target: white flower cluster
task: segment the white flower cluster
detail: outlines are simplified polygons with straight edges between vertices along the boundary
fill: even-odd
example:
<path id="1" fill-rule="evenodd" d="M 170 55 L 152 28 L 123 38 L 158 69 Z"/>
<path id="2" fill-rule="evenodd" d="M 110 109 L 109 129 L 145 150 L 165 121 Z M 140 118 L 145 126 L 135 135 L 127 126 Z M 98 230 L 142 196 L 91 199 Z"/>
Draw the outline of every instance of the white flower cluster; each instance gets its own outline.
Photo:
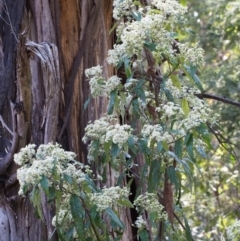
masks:
<path id="1" fill-rule="evenodd" d="M 141 229 L 146 228 L 147 224 L 147 223 L 143 218 L 141 214 L 140 216 L 138 216 L 136 221 L 135 222 L 135 227 L 139 229 Z"/>
<path id="2" fill-rule="evenodd" d="M 173 40 L 169 33 L 169 27 L 174 28 L 175 23 L 183 20 L 183 17 L 187 10 L 186 8 L 181 5 L 175 0 L 153 0 L 149 6 L 136 8 L 132 0 L 115 0 L 113 3 L 114 8 L 113 12 L 116 19 L 119 20 L 124 17 L 127 17 L 127 21 L 120 22 L 117 31 L 117 35 L 121 40 L 122 44 L 115 44 L 113 50 L 109 50 L 108 57 L 108 63 L 117 66 L 125 57 L 130 58 L 134 55 L 137 56 L 138 62 L 142 62 L 142 52 L 145 43 L 150 43 L 155 44 L 156 48 L 155 55 L 161 56 L 161 53 L 168 57 L 168 59 L 174 58 L 175 53 L 172 47 Z M 135 19 L 132 17 L 135 16 Z"/>
<path id="3" fill-rule="evenodd" d="M 128 197 L 130 195 L 129 191 L 126 187 L 122 188 L 121 188 L 118 186 L 115 187 L 103 188 L 101 193 L 92 193 L 90 196 L 90 201 L 97 206 L 98 211 L 103 211 L 109 207 L 111 207 L 115 205 L 120 206 L 122 206 L 121 205 L 117 203 L 117 201 Z"/>
<path id="4" fill-rule="evenodd" d="M 168 143 L 173 141 L 174 139 L 173 135 L 169 134 L 168 132 L 164 131 L 163 130 L 162 126 L 159 124 L 153 125 L 145 124 L 142 129 L 141 133 L 144 138 L 148 139 L 149 143 L 151 143 L 153 141 L 160 142 L 164 141 L 168 142 Z"/>
<path id="5" fill-rule="evenodd" d="M 101 96 L 108 96 L 111 92 L 112 91 L 120 87 L 121 85 L 121 78 L 115 75 L 111 77 L 106 81 L 105 80 L 104 76 L 103 78 L 102 67 L 100 66 L 96 66 L 85 70 L 85 74 L 89 81 L 91 91 L 91 95 L 95 98 Z"/>
<path id="6" fill-rule="evenodd" d="M 34 144 L 30 144 L 26 146 L 27 147 L 22 148 L 20 152 L 19 153 L 14 155 L 14 159 L 15 163 L 21 166 L 21 165 L 30 164 L 33 162 L 33 158 L 34 158 L 36 153 L 35 150 L 36 145 Z"/>
<path id="7" fill-rule="evenodd" d="M 229 226 L 227 229 L 227 236 L 228 240 L 232 240 L 231 241 L 235 240 L 239 240 L 240 236 L 240 220 L 236 220 L 233 225 Z"/>
<path id="8" fill-rule="evenodd" d="M 17 164 L 22 166 L 17 170 L 17 177 L 19 181 L 20 186 L 19 195 L 24 195 L 24 191 L 26 187 L 30 189 L 34 186 L 39 184 L 40 180 L 45 176 L 49 181 L 49 185 L 53 184 L 52 176 L 53 178 L 53 173 L 58 173 L 63 180 L 63 175 L 67 175 L 71 178 L 74 179 L 76 183 L 80 184 L 84 180 L 85 174 L 82 170 L 83 165 L 75 161 L 76 154 L 72 152 L 68 152 L 63 150 L 59 144 L 54 144 L 50 143 L 47 145 L 40 145 L 37 151 L 35 151 L 35 145 L 31 144 L 20 150 L 20 152 L 14 155 L 14 160 Z M 67 187 L 66 183 L 65 185 L 66 189 Z"/>
<path id="9" fill-rule="evenodd" d="M 117 20 L 121 19 L 123 16 L 127 16 L 132 12 L 128 10 L 132 10 L 130 9 L 134 8 L 133 0 L 114 0 L 113 3 L 113 8 L 114 6 L 113 13 L 113 18 Z"/>
<path id="10" fill-rule="evenodd" d="M 180 89 L 173 85 L 172 80 L 167 80 L 169 81 L 166 81 L 165 85 L 171 92 L 175 100 L 180 102 L 184 97 L 187 101 L 189 106 L 189 112 L 188 116 L 184 119 L 183 110 L 178 110 L 178 120 L 179 118 L 178 125 L 178 129 L 180 129 L 183 125 L 187 131 L 188 130 L 189 130 L 200 125 L 201 123 L 205 123 L 208 121 L 212 123 L 216 121 L 216 116 L 213 115 L 213 112 L 209 107 L 203 100 L 198 98 L 195 94 L 199 94 L 200 92 L 198 89 L 194 88 L 189 88 L 185 86 L 180 88 Z M 165 111 L 170 112 L 170 106 L 169 109 L 165 109 Z M 157 108 L 157 111 L 162 110 L 159 108 Z"/>
<path id="11" fill-rule="evenodd" d="M 163 112 L 163 117 L 172 117 L 178 115 L 178 117 L 181 116 L 183 116 L 183 112 L 181 107 L 179 105 L 172 102 L 168 102 L 165 104 L 161 104 L 159 108 L 158 106 L 156 109 L 156 112 Z"/>
<path id="12" fill-rule="evenodd" d="M 95 152 L 94 146 L 92 141 L 98 141 L 100 145 L 97 150 L 100 155 L 102 150 L 103 152 L 103 147 L 104 143 L 112 142 L 122 148 L 132 134 L 132 128 L 128 125 L 121 125 L 117 123 L 117 118 L 113 116 L 107 116 L 94 121 L 94 123 L 89 123 L 85 129 L 85 134 L 83 138 L 83 142 L 86 143 L 91 140 L 91 142 L 88 147 L 89 150 L 88 155 L 88 160 L 90 161 L 94 160 L 93 155 L 94 150 Z"/>
<path id="13" fill-rule="evenodd" d="M 184 15 L 187 11 L 187 8 L 181 5 L 175 0 L 153 0 L 152 3 L 152 5 L 159 9 L 165 17 L 170 18 L 172 17 L 175 21 L 177 21 L 179 16 L 180 16 Z"/>
<path id="14" fill-rule="evenodd" d="M 184 57 L 186 62 L 189 63 L 194 66 L 200 66 L 200 67 L 204 65 L 205 64 L 204 55 L 204 51 L 203 49 L 199 47 L 199 44 L 195 44 L 192 48 L 190 47 L 186 44 L 178 44 L 178 46 L 180 50 L 180 55 Z"/>
<path id="15" fill-rule="evenodd" d="M 164 206 L 160 204 L 156 195 L 157 194 L 151 193 L 146 193 L 143 195 L 138 196 L 134 202 L 137 211 L 141 211 L 145 210 L 150 213 L 155 213 L 156 215 L 156 219 L 161 220 L 165 220 L 167 219 L 167 215 L 165 211 L 164 210 Z"/>

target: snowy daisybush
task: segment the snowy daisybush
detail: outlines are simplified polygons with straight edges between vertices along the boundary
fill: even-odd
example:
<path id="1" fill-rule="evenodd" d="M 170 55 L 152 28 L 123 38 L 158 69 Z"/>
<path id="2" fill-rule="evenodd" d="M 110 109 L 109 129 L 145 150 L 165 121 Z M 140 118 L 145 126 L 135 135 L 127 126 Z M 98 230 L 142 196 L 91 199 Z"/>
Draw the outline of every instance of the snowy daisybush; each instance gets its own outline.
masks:
<path id="1" fill-rule="evenodd" d="M 196 44 L 192 46 L 181 42 L 181 37 L 185 30 L 185 20 L 184 16 L 187 10 L 175 0 L 146 0 L 144 5 L 135 0 L 113 0 L 113 16 L 116 21 L 116 33 L 117 41 L 109 52 L 107 60 L 108 64 L 117 69 L 117 74 L 107 78 L 103 75 L 102 66 L 95 66 L 85 71 L 91 90 L 91 97 L 96 98 L 101 97 L 108 98 L 108 105 L 107 112 L 102 118 L 89 123 L 85 130 L 83 142 L 88 144 L 88 159 L 89 163 L 97 162 L 98 171 L 101 175 L 106 173 L 106 166 L 110 166 L 115 170 L 116 184 L 112 187 L 97 188 L 93 180 L 100 181 L 100 177 L 94 178 L 88 166 L 84 166 L 74 160 L 74 154 L 66 152 L 57 145 L 50 144 L 41 146 L 35 152 L 35 146 L 31 145 L 23 148 L 19 154 L 15 155 L 15 162 L 21 166 L 17 173 L 20 184 L 19 194 L 23 195 L 29 190 L 33 202 L 42 218 L 40 203 L 40 196 L 42 190 L 56 206 L 56 215 L 52 221 L 59 234 L 65 240 L 72 240 L 74 236 L 80 240 L 121 240 L 121 236 L 124 231 L 124 225 L 119 218 L 123 213 L 123 207 L 135 208 L 138 213 L 137 219 L 131 224 L 138 229 L 137 236 L 141 241 L 158 240 L 163 236 L 162 230 L 167 240 L 192 240 L 190 228 L 182 208 L 181 197 L 184 193 L 190 191 L 192 184 L 193 167 L 196 163 L 197 155 L 206 156 L 204 150 L 205 146 L 210 146 L 208 131 L 206 123 L 215 123 L 215 118 L 208 106 L 200 97 L 203 88 L 197 74 L 197 68 L 202 68 L 204 64 L 204 51 Z M 133 203 L 128 200 L 131 182 L 138 184 Z M 126 176 L 130 182 L 126 185 Z M 110 222 L 102 222 L 103 218 Z M 114 232 L 108 233 L 109 228 Z"/>
<path id="2" fill-rule="evenodd" d="M 54 144 L 50 143 L 46 145 L 40 145 L 36 151 L 36 145 L 32 144 L 27 146 L 14 156 L 14 161 L 21 166 L 17 171 L 17 176 L 20 186 L 19 195 L 27 195 L 28 192 L 31 200 L 40 218 L 45 221 L 44 213 L 42 210 L 42 202 L 43 192 L 46 196 L 49 204 L 53 204 L 56 214 L 52 219 L 52 224 L 56 229 L 59 238 L 64 241 L 71 240 L 89 240 L 93 237 L 97 240 L 106 240 L 106 234 L 98 231 L 100 230 L 107 230 L 107 225 L 102 221 L 103 214 L 107 216 L 117 229 L 123 229 L 124 225 L 115 214 L 114 210 L 126 205 L 128 206 L 132 204 L 128 201 L 129 191 L 127 187 L 121 188 L 119 186 L 100 189 L 93 182 L 103 179 L 99 176 L 95 178 L 88 165 L 83 165 L 75 160 L 76 155 L 71 152 L 64 151 L 59 144 Z"/>
<path id="3" fill-rule="evenodd" d="M 96 161 L 102 166 L 102 173 L 109 162 L 118 176 L 118 185 L 124 185 L 124 173 L 141 185 L 137 188 L 134 205 L 138 210 L 139 216 L 133 225 L 138 228 L 138 236 L 143 240 L 158 239 L 159 231 L 159 223 L 163 222 L 165 226 L 165 236 L 169 238 L 181 237 L 185 240 L 192 240 L 191 232 L 183 211 L 180 198 L 184 191 L 190 191 L 192 185 L 193 169 L 198 155 L 205 158 L 205 147 L 210 147 L 209 135 L 207 125 L 215 122 L 216 118 L 206 103 L 199 97 L 203 91 L 203 87 L 197 75 L 197 69 L 203 68 L 204 62 L 204 52 L 198 44 L 190 45 L 185 42 L 181 42 L 181 37 L 186 31 L 184 26 L 187 9 L 174 0 L 147 0 L 143 6 L 140 1 L 128 0 L 113 0 L 113 16 L 116 21 L 116 33 L 117 41 L 108 53 L 107 63 L 117 69 L 117 75 L 105 78 L 100 65 L 86 70 L 85 73 L 90 85 L 92 97 L 108 97 L 108 105 L 107 112 L 102 118 L 89 123 L 85 130 L 83 140 L 88 146 L 88 159 L 89 163 Z M 148 203 L 139 208 L 137 204 L 140 200 L 144 200 Z M 172 228 L 172 224 L 180 226 L 176 232 Z M 178 213 L 179 217 L 175 218 Z"/>

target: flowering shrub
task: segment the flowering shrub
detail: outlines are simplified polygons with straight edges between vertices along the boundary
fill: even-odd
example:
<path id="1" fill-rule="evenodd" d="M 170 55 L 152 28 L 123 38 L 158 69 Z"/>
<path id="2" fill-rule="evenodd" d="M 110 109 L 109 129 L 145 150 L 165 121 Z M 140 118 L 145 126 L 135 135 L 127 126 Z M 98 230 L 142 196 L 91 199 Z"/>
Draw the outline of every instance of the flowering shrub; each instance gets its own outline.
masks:
<path id="1" fill-rule="evenodd" d="M 116 34 L 118 40 L 108 54 L 107 62 L 118 70 L 118 74 L 105 79 L 102 74 L 102 67 L 98 66 L 87 69 L 85 73 L 90 85 L 92 97 L 108 97 L 108 111 L 102 118 L 89 123 L 85 130 L 83 142 L 88 144 L 88 157 L 89 164 L 97 160 L 99 171 L 105 172 L 106 164 L 110 163 L 116 172 L 117 186 L 100 189 L 94 184 L 94 180 L 99 181 L 101 177 L 95 178 L 88 166 L 84 166 L 74 160 L 75 154 L 63 151 L 60 146 L 51 144 L 41 146 L 35 152 L 35 146 L 31 145 L 22 149 L 20 153 L 15 155 L 15 162 L 22 166 L 18 171 L 18 177 L 20 184 L 19 194 L 23 195 L 29 190 L 35 206 L 40 207 L 40 202 L 37 198 L 40 194 L 41 189 L 49 196 L 50 200 L 55 200 L 56 208 L 56 215 L 53 219 L 53 224 L 66 240 L 69 232 L 80 240 L 120 240 L 124 226 L 119 218 L 122 207 L 135 208 L 139 214 L 132 224 L 139 229 L 137 235 L 142 241 L 157 240 L 164 235 L 170 240 L 192 240 L 190 228 L 182 210 L 181 195 L 191 189 L 193 170 L 197 153 L 205 158 L 204 146 L 210 146 L 206 123 L 214 123 L 216 118 L 206 103 L 197 96 L 204 90 L 195 70 L 202 67 L 204 63 L 204 52 L 198 45 L 190 46 L 179 41 L 178 31 L 184 32 L 185 14 L 187 9 L 174 0 L 149 0 L 147 6 L 141 5 L 140 1 L 130 0 L 113 0 L 113 16 L 117 22 Z M 137 179 L 140 184 L 137 188 L 135 200 L 132 204 L 128 199 L 130 192 L 127 187 L 120 188 L 126 184 L 125 176 L 132 180 Z M 102 222 L 102 216 L 105 212 L 111 219 L 110 224 L 114 231 L 114 235 L 105 231 L 109 227 L 107 223 Z M 144 162 L 139 165 L 138 160 L 140 154 Z"/>

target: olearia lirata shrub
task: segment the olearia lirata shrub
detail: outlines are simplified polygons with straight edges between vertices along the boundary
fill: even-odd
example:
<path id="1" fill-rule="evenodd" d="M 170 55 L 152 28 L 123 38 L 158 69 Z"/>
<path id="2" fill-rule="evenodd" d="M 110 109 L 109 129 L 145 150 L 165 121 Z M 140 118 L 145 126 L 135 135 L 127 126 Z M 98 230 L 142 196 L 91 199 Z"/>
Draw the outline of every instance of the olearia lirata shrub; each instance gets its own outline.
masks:
<path id="1" fill-rule="evenodd" d="M 174 0 L 148 0 L 146 6 L 137 1 L 131 0 L 113 0 L 113 17 L 115 21 L 116 42 L 108 54 L 107 63 L 117 70 L 115 76 L 105 77 L 101 66 L 96 66 L 84 71 L 89 82 L 91 93 L 91 98 L 103 97 L 108 99 L 107 113 L 99 119 L 89 123 L 85 129 L 83 140 L 88 146 L 88 160 L 89 164 L 96 162 L 98 175 L 94 176 L 89 166 L 84 166 L 76 161 L 73 153 L 64 151 L 58 144 L 41 145 L 37 150 L 33 144 L 22 149 L 15 157 L 15 162 L 20 165 L 17 175 L 20 185 L 19 194 L 24 195 L 29 190 L 31 199 L 39 211 L 39 215 L 43 218 L 40 206 L 41 189 L 56 206 L 56 214 L 52 222 L 62 240 L 70 240 L 73 236 L 77 240 L 120 240 L 124 231 L 124 223 L 119 219 L 124 208 L 135 208 L 139 215 L 132 225 L 137 228 L 137 238 L 143 241 L 158 240 L 163 236 L 171 240 L 192 240 L 191 228 L 184 214 L 184 208 L 181 202 L 181 195 L 185 192 L 191 192 L 194 172 L 193 168 L 199 155 L 203 158 L 207 157 L 204 149 L 211 147 L 207 124 L 210 125 L 216 121 L 216 117 L 206 103 L 199 97 L 203 91 L 203 87 L 197 73 L 197 69 L 202 69 L 204 64 L 204 52 L 197 44 L 193 45 L 181 41 L 181 36 L 188 33 L 185 27 L 186 20 L 184 16 L 187 9 Z M 116 186 L 100 188 L 95 183 L 104 183 L 107 178 L 106 168 L 110 165 L 115 171 Z M 131 183 L 135 178 L 137 183 L 142 183 L 137 189 L 133 203 L 129 199 Z M 140 166 L 138 162 L 139 155 L 142 161 Z M 130 181 L 126 186 L 126 178 Z"/>

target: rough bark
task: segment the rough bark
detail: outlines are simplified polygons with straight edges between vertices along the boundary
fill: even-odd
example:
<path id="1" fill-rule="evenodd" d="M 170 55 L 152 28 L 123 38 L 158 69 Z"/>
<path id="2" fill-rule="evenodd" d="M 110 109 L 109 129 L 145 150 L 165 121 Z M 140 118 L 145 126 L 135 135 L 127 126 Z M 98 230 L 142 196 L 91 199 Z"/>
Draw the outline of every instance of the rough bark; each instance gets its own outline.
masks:
<path id="1" fill-rule="evenodd" d="M 42 198 L 45 216 L 45 225 L 36 217 L 28 197 L 18 197 L 18 184 L 16 180 L 16 173 L 17 167 L 13 162 L 13 154 L 22 147 L 29 143 L 39 144 L 58 141 L 64 148 L 76 152 L 81 162 L 86 162 L 86 148 L 81 141 L 87 122 L 100 117 L 106 111 L 106 99 L 100 98 L 90 102 L 88 109 L 83 113 L 84 103 L 89 96 L 89 85 L 85 80 L 84 69 L 97 65 L 102 65 L 106 77 L 113 73 L 113 69 L 109 68 L 105 61 L 107 51 L 112 45 L 112 36 L 108 35 L 112 24 L 112 0 L 97 1 L 91 0 L 55 0 L 51 1 L 43 0 L 10 0 L 6 1 L 2 0 L 0 6 L 3 17 L 0 21 L 1 42 L 0 47 L 0 114 L 3 120 L 2 133 L 0 137 L 0 143 L 2 143 L 0 161 L 1 172 L 0 187 L 0 231 L 1 235 L 0 240 L 8 241 L 19 240 L 25 241 L 30 240 L 39 241 L 48 240 L 52 232 L 50 207 L 47 206 L 44 194 Z M 11 115 L 10 100 L 14 102 L 23 101 L 24 111 L 19 113 L 14 110 L 15 104 Z M 17 125 L 13 130 L 12 116 Z M 2 164 L 8 157 L 8 167 Z M 5 154 L 5 148 L 9 147 L 9 152 Z M 17 138 L 17 144 L 14 138 L 14 134 Z M 53 240 L 58 240 L 55 236 Z"/>

